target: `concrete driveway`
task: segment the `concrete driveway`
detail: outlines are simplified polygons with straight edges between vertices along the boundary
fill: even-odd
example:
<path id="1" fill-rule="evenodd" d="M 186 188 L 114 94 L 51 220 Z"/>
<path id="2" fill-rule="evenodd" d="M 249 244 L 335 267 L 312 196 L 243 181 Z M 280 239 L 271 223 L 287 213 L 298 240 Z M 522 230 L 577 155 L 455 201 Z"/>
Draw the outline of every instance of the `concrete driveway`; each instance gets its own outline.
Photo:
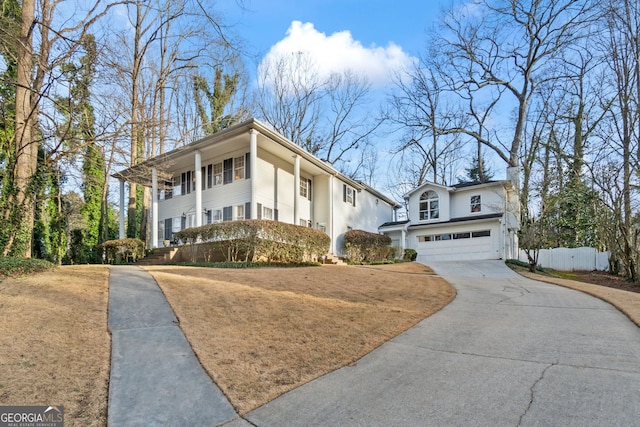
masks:
<path id="1" fill-rule="evenodd" d="M 245 419 L 257 426 L 597 426 L 640 426 L 640 329 L 609 304 L 580 292 L 523 278 L 510 270 L 501 261 L 478 261 L 461 263 L 435 263 L 430 266 L 457 288 L 459 294 L 449 306 L 366 356 L 353 366 L 343 368 L 296 389 L 246 415 Z"/>

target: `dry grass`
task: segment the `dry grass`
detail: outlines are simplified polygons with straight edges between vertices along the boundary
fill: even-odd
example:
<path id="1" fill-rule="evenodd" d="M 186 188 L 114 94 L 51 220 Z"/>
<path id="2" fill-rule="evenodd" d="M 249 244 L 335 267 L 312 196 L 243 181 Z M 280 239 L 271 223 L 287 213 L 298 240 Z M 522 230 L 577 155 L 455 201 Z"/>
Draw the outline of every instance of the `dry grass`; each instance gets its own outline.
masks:
<path id="1" fill-rule="evenodd" d="M 367 268 L 330 266 L 284 269 L 280 268 L 233 270 L 181 267 L 148 267 L 149 271 L 160 285 L 179 319 L 181 326 L 202 364 L 240 413 L 245 413 L 296 387 L 330 371 L 355 362 L 362 356 L 446 305 L 455 297 L 455 290 L 441 278 L 415 274 L 425 272 L 426 267 L 411 263 L 404 265 L 404 270 L 412 274 L 384 271 L 392 267 Z M 394 270 L 403 269 L 393 265 Z"/>
<path id="2" fill-rule="evenodd" d="M 106 426 L 108 380 L 110 365 L 110 339 L 107 329 L 108 269 L 103 266 L 65 266 L 50 272 L 40 273 L 17 279 L 6 279 L 0 283 L 0 405 L 64 405 L 66 426 Z"/>

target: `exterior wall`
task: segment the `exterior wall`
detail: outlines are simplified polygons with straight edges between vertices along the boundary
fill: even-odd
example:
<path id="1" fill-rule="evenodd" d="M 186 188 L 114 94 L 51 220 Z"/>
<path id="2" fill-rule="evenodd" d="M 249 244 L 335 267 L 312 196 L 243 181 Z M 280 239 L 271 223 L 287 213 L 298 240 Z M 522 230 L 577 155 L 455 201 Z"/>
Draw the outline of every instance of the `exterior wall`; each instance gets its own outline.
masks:
<path id="1" fill-rule="evenodd" d="M 431 261 L 448 261 L 490 259 L 499 259 L 503 257 L 501 249 L 502 234 L 501 225 L 497 219 L 490 221 L 478 221 L 455 224 L 447 224 L 440 227 L 419 228 L 409 229 L 408 238 L 408 247 L 413 248 L 418 252 L 417 261 L 427 264 Z M 475 231 L 485 231 L 490 230 L 490 236 L 482 237 L 473 237 L 457 240 L 448 240 L 420 242 L 418 236 L 425 235 L 437 235 L 443 233 L 471 233 Z"/>
<path id="2" fill-rule="evenodd" d="M 356 200 L 355 205 L 344 201 L 344 187 L 345 183 L 339 179 L 333 179 L 333 202 L 334 216 L 332 242 L 335 242 L 333 249 L 334 254 L 343 255 L 344 233 L 352 229 L 357 229 L 367 231 L 373 233 L 378 233 L 378 227 L 383 223 L 388 222 L 393 220 L 393 207 L 384 201 L 379 199 L 374 195 L 364 190 L 360 191 L 356 191 L 355 196 Z"/>
<path id="3" fill-rule="evenodd" d="M 410 196 L 409 201 L 409 209 L 408 216 L 414 224 L 423 222 L 426 223 L 447 221 L 451 218 L 450 207 L 450 193 L 446 188 L 438 186 L 425 186 L 419 191 L 417 191 Z M 419 212 L 420 208 L 420 198 L 423 193 L 430 190 L 435 191 L 439 197 L 439 218 L 437 219 L 426 221 L 420 221 L 420 216 Z"/>
<path id="4" fill-rule="evenodd" d="M 502 185 L 497 185 L 492 187 L 477 189 L 469 188 L 459 189 L 451 194 L 451 218 L 456 218 L 477 215 L 483 215 L 503 212 L 505 207 L 504 192 Z M 481 195 L 481 208 L 479 212 L 471 212 L 471 196 Z"/>

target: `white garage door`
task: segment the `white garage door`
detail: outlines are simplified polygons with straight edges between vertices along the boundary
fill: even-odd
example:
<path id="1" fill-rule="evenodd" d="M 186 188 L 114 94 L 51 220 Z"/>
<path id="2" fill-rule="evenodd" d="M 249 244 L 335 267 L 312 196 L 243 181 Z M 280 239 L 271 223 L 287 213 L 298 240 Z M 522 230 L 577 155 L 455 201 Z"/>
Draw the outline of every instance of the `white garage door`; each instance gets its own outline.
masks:
<path id="1" fill-rule="evenodd" d="M 415 248 L 418 253 L 417 261 L 424 263 L 431 261 L 483 260 L 484 259 L 500 259 L 498 227 L 490 227 L 476 230 L 460 231 L 453 233 L 432 232 L 426 233 L 418 233 L 414 236 Z"/>

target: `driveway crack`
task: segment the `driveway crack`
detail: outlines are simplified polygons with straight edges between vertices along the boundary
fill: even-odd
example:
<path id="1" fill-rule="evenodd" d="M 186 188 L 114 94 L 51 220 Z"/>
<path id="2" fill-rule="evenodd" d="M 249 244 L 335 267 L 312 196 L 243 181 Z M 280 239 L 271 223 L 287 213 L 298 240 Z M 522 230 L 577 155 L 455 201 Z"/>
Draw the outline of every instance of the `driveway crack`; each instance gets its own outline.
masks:
<path id="1" fill-rule="evenodd" d="M 532 385 L 529 390 L 530 392 L 530 398 L 528 403 L 523 413 L 519 419 L 518 426 L 522 426 L 522 421 L 529 411 L 535 399 L 535 389 L 538 384 L 543 380 L 546 373 L 549 369 L 559 364 L 555 362 L 545 367 L 545 369 L 541 372 L 540 376 L 536 379 Z"/>

